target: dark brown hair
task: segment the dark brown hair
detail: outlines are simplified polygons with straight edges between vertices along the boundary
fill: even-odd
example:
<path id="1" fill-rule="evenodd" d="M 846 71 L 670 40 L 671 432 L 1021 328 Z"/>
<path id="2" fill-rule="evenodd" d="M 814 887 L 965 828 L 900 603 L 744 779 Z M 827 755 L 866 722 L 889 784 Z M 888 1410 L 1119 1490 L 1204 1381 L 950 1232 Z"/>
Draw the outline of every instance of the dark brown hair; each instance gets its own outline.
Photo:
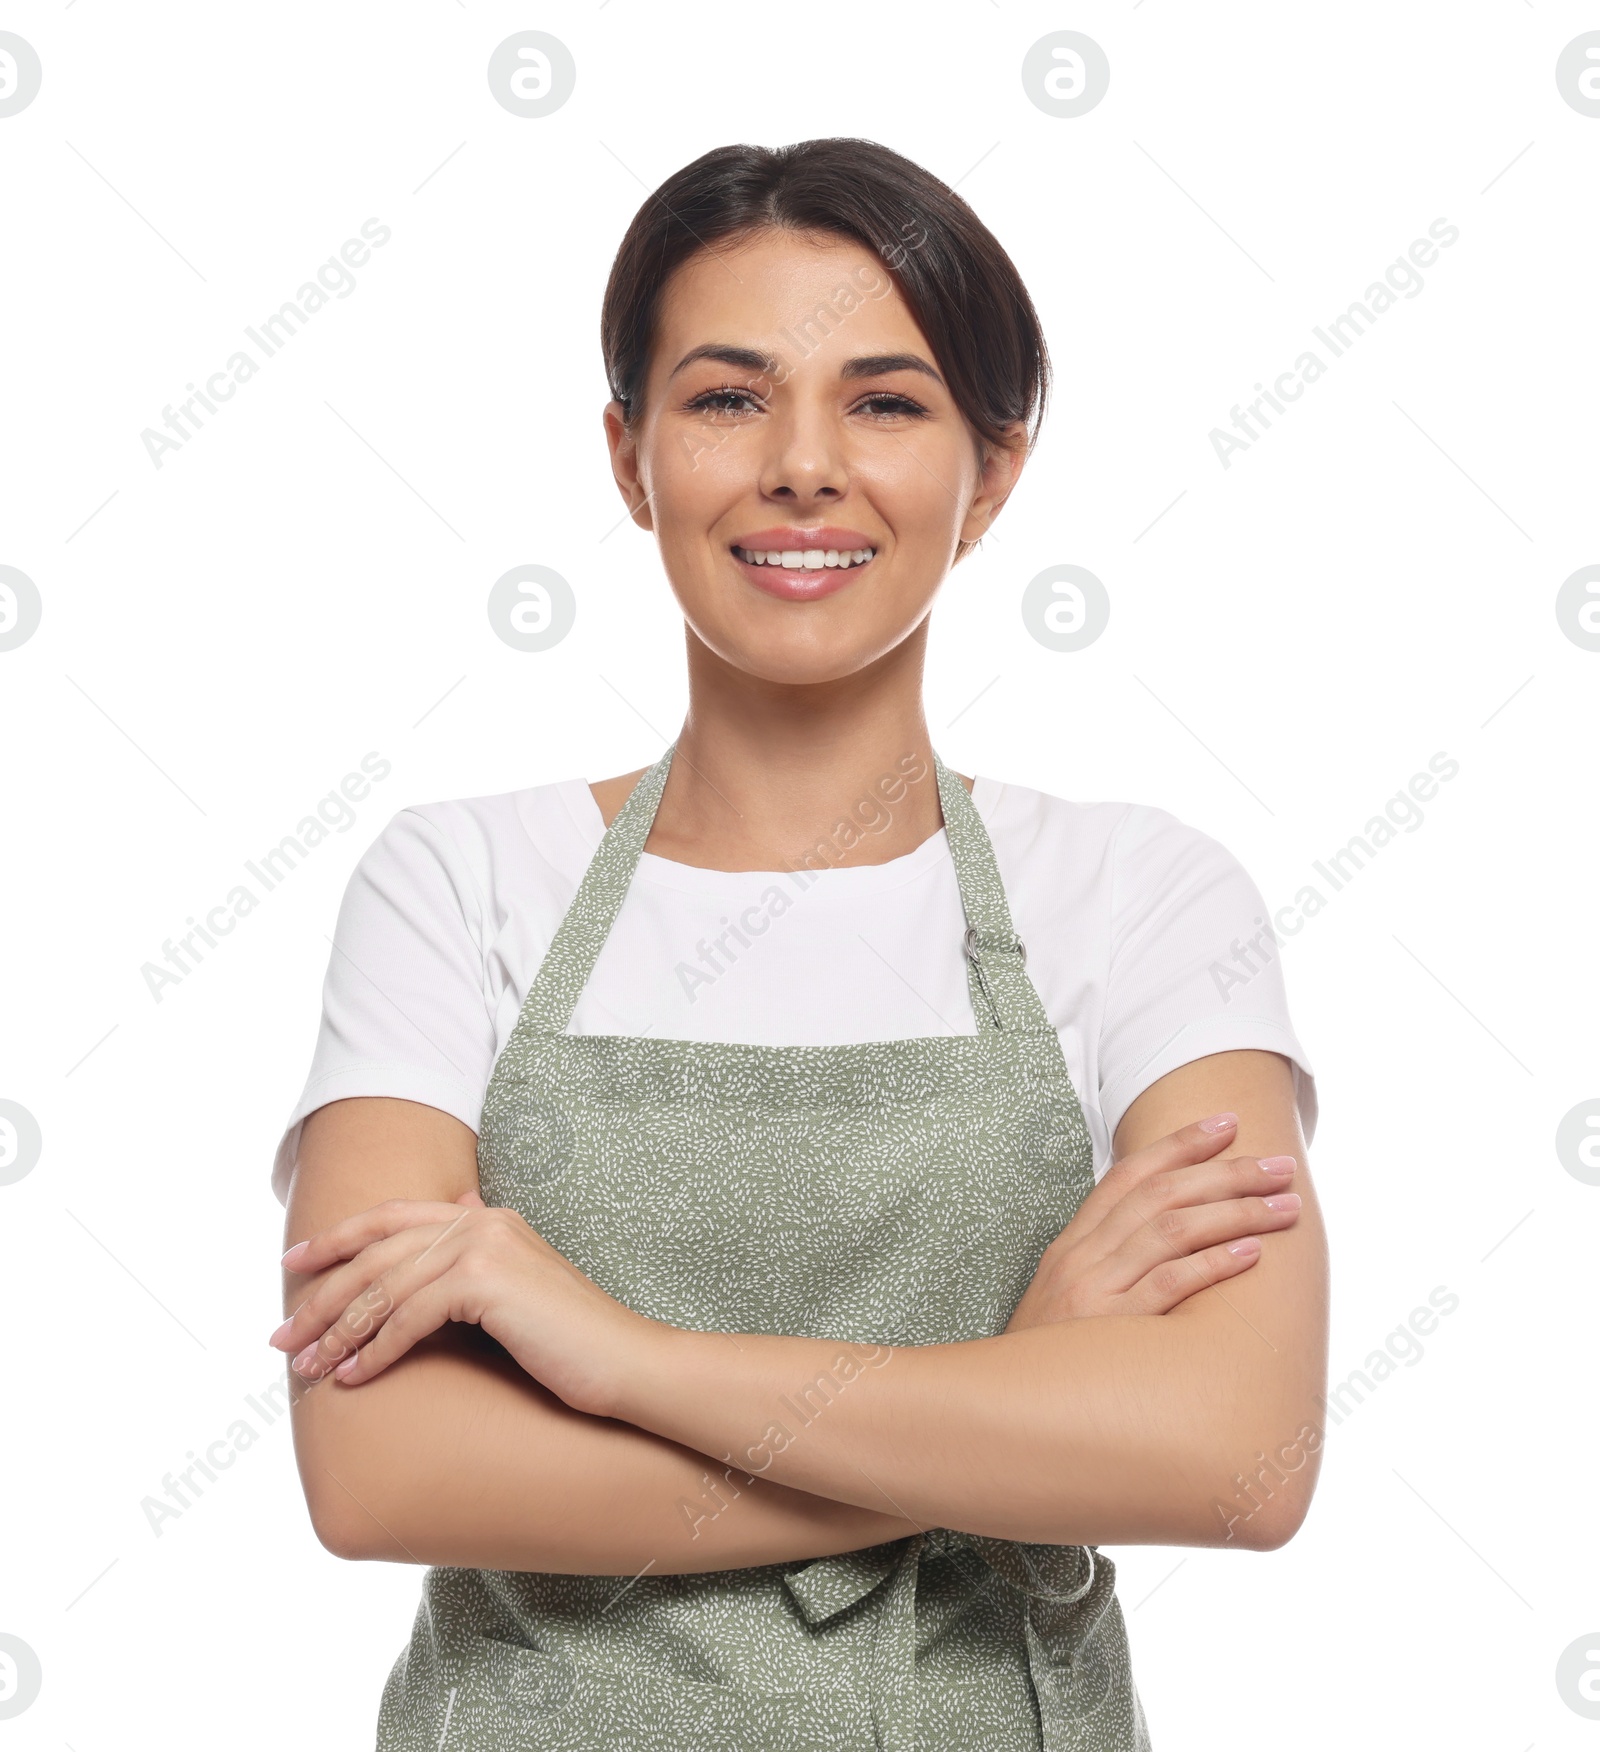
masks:
<path id="1" fill-rule="evenodd" d="M 630 426 L 640 417 L 662 294 L 675 269 L 702 249 L 770 226 L 852 239 L 880 257 L 926 337 L 957 406 L 980 438 L 1001 446 L 1008 423 L 1024 422 L 1030 451 L 1043 419 L 1050 387 L 1050 363 L 1039 318 L 1013 262 L 966 202 L 936 176 L 876 141 L 833 136 L 773 149 L 744 144 L 715 148 L 673 174 L 640 206 L 615 256 L 602 304 L 601 343 L 610 390 Z M 960 543 L 958 559 L 974 544 Z"/>

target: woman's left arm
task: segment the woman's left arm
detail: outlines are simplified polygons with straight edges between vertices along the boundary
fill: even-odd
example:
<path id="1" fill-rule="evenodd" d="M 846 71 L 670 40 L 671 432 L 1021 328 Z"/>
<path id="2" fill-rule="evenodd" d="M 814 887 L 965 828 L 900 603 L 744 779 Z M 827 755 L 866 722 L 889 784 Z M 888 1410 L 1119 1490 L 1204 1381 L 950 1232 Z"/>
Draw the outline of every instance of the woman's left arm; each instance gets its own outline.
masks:
<path id="1" fill-rule="evenodd" d="M 1325 1233 L 1309 1174 L 1288 1059 L 1252 1049 L 1208 1055 L 1165 1075 L 1137 1098 L 1117 1129 L 1118 1158 L 1209 1112 L 1232 1109 L 1240 1118 L 1232 1155 L 1292 1155 L 1300 1165 L 1291 1184 L 1305 1202 L 1293 1228 L 1263 1236 L 1261 1256 L 1249 1272 L 1191 1295 L 1167 1314 L 1069 1320 L 981 1340 L 922 1347 L 857 1346 L 804 1338 L 709 1334 L 664 1327 L 618 1387 L 611 1414 L 799 1489 L 898 1514 L 916 1523 L 1035 1542 L 1074 1544 L 1160 1543 L 1274 1549 L 1294 1534 L 1304 1517 L 1318 1472 L 1326 1378 L 1329 1271 Z"/>
<path id="2" fill-rule="evenodd" d="M 1262 1235 L 1260 1258 L 1241 1274 L 1196 1290 L 1187 1247 L 1174 1245 L 1171 1272 L 1189 1274 L 1163 1314 L 1103 1314 L 1032 1325 L 980 1340 L 908 1347 L 676 1328 L 633 1312 L 605 1293 L 511 1211 L 395 1199 L 320 1232 L 285 1257 L 291 1269 L 314 1272 L 346 1259 L 316 1287 L 279 1343 L 307 1348 L 297 1365 L 318 1372 L 352 1351 L 334 1372 L 353 1385 L 371 1378 L 447 1319 L 478 1324 L 573 1409 L 626 1422 L 783 1486 L 930 1526 L 1053 1545 L 1153 1543 L 1276 1548 L 1301 1525 L 1318 1470 L 1327 1345 L 1327 1261 L 1323 1227 L 1308 1175 L 1288 1061 L 1274 1052 L 1247 1050 L 1212 1054 L 1164 1075 L 1130 1106 L 1115 1135 L 1118 1160 L 1212 1111 L 1238 1114 L 1233 1156 L 1292 1155 L 1303 1208 L 1293 1226 Z"/>

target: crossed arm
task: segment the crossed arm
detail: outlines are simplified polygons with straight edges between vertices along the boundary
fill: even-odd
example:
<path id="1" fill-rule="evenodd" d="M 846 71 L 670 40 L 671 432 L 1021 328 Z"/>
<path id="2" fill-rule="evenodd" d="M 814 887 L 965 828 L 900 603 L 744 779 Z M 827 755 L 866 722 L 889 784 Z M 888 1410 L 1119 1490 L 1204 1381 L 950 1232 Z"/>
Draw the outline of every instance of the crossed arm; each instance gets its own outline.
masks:
<path id="1" fill-rule="evenodd" d="M 934 1525 L 1051 1543 L 1171 1543 L 1274 1548 L 1301 1523 L 1317 1476 L 1327 1337 L 1327 1253 L 1284 1058 L 1242 1050 L 1199 1059 L 1159 1080 L 1130 1107 L 1115 1138 L 1118 1162 L 1209 1112 L 1232 1108 L 1240 1117 L 1230 1156 L 1293 1155 L 1303 1208 L 1293 1226 L 1265 1236 L 1255 1265 L 1158 1313 L 1059 1318 L 969 1343 L 892 1349 L 799 1338 L 687 1332 L 653 1324 L 593 1405 L 574 1410 L 470 1326 L 445 1325 L 360 1384 L 296 1382 L 294 1428 L 302 1478 L 318 1537 L 339 1555 L 479 1567 L 606 1574 L 681 1573 L 830 1555 Z M 455 1119 L 410 1102 L 360 1099 L 331 1104 L 308 1119 L 289 1203 L 288 1240 L 297 1241 L 387 1198 L 453 1200 L 477 1187 L 473 1135 Z M 286 1309 L 300 1308 L 324 1276 L 286 1275 Z M 1174 1227 L 1175 1273 L 1188 1264 Z"/>

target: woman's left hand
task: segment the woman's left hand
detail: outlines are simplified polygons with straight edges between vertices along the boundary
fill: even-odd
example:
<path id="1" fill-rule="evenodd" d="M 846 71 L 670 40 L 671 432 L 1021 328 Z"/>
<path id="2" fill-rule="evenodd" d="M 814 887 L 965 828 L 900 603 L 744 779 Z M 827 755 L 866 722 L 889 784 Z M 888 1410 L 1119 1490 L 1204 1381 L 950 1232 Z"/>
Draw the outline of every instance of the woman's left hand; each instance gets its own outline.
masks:
<path id="1" fill-rule="evenodd" d="M 269 1341 L 282 1350 L 298 1352 L 293 1365 L 309 1381 L 329 1374 L 351 1386 L 371 1379 L 423 1338 L 449 1321 L 475 1324 L 499 1342 L 525 1370 L 576 1410 L 607 1417 L 628 1369 L 654 1336 L 669 1329 L 617 1302 L 542 1238 L 514 1210 L 487 1206 L 475 1190 L 452 1202 L 394 1198 L 323 1229 L 284 1255 L 285 1268 L 308 1275 L 347 1260 L 318 1285 Z"/>

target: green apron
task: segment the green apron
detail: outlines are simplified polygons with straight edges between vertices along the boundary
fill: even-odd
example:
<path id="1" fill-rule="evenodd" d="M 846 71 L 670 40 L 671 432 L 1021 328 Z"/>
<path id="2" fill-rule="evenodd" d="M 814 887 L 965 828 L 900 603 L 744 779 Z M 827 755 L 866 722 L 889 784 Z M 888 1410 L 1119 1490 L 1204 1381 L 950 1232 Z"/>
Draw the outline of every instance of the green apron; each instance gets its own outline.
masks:
<path id="1" fill-rule="evenodd" d="M 565 1032 L 630 883 L 669 773 L 672 747 L 636 786 L 606 832 L 540 967 L 487 1088 L 477 1150 L 486 1203 L 509 1207 L 610 1294 L 640 1313 L 687 1329 L 809 1336 L 896 1347 L 960 1341 L 1001 1334 L 1047 1247 L 1093 1185 L 1091 1142 L 1058 1038 L 1025 967 L 987 832 L 963 784 L 934 756 L 940 799 L 968 927 L 964 941 L 977 1033 L 792 1048 Z M 427 1571 L 413 1635 L 383 1689 L 377 1752 L 919 1752 L 1148 1752 L 1111 1563 L 1093 1547 L 1028 1544 L 936 1528 L 838 1556 L 695 1574 L 613 1577 L 435 1567 Z M 792 1393 L 794 1436 L 827 1398 Z M 709 1480 L 727 1501 L 738 1487 L 716 1466 Z M 710 1490 L 685 1520 L 718 1512 Z"/>

